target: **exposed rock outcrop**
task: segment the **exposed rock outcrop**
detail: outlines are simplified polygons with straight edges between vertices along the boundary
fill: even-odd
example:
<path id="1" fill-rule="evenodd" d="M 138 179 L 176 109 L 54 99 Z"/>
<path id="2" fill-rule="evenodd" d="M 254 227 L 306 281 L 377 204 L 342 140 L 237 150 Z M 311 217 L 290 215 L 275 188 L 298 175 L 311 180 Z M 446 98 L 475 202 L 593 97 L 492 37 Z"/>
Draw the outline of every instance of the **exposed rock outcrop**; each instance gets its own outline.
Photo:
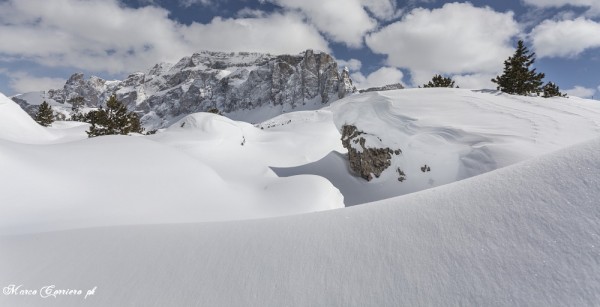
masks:
<path id="1" fill-rule="evenodd" d="M 366 146 L 366 140 L 362 135 L 366 134 L 358 130 L 356 126 L 350 125 L 344 125 L 342 128 L 342 144 L 348 151 L 348 156 L 350 168 L 357 173 L 363 178 L 370 182 L 374 177 L 378 178 L 384 170 L 386 170 L 391 164 L 392 155 L 401 155 L 401 150 L 399 149 L 393 150 L 389 148 L 373 148 Z"/>
<path id="2" fill-rule="evenodd" d="M 341 75 L 340 85 L 339 87 L 338 98 L 342 98 L 348 95 L 349 94 L 357 92 L 356 88 L 353 84 L 352 80 L 351 80 L 349 71 L 347 67 L 345 67 L 342 72 Z"/>

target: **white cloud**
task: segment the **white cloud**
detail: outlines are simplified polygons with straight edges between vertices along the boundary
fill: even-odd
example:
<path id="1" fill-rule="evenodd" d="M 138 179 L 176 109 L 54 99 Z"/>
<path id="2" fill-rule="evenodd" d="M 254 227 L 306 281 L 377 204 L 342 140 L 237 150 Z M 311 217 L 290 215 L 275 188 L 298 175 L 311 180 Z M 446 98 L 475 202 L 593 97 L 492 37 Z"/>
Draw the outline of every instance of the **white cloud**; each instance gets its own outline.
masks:
<path id="1" fill-rule="evenodd" d="M 346 67 L 351 71 L 358 71 L 360 70 L 362 66 L 362 62 L 359 60 L 352 58 L 352 59 L 345 61 L 347 60 L 342 60 L 338 59 L 337 62 L 339 67 L 344 68 L 342 67 Z"/>
<path id="2" fill-rule="evenodd" d="M 590 98 L 596 93 L 596 89 L 583 87 L 584 86 L 575 86 L 574 88 L 566 90 L 564 91 L 570 96 L 574 96 L 582 98 Z M 600 86 L 599 89 L 600 91 Z"/>
<path id="3" fill-rule="evenodd" d="M 456 75 L 452 77 L 456 84 L 462 88 L 471 89 L 496 89 L 497 85 L 490 80 L 496 77 L 496 74 L 472 74 L 470 75 Z"/>
<path id="4" fill-rule="evenodd" d="M 406 15 L 399 21 L 389 25 L 377 32 L 366 37 L 366 43 L 376 53 L 387 55 L 387 61 L 389 65 L 411 69 L 414 84 L 420 84 L 430 79 L 434 72 L 446 74 L 493 74 L 501 70 L 503 61 L 515 51 L 511 43 L 511 38 L 518 34 L 520 30 L 512 12 L 502 13 L 496 12 L 489 7 L 478 8 L 469 3 L 451 3 L 445 4 L 442 8 L 430 10 L 421 8 L 415 9 Z"/>
<path id="5" fill-rule="evenodd" d="M 10 73 L 2 72 L 9 77 L 9 85 L 15 92 L 19 93 L 23 93 L 42 90 L 62 88 L 66 81 L 65 79 L 61 78 L 40 77 L 32 76 L 26 72 L 19 71 Z"/>
<path id="6" fill-rule="evenodd" d="M 187 27 L 183 27 L 179 31 L 192 46 L 197 46 L 196 50 L 205 49 L 219 51 L 248 51 L 278 53 L 297 53 L 310 48 L 322 51 L 330 51 L 327 42 L 321 37 L 316 29 L 304 23 L 299 15 L 292 13 L 283 14 L 275 13 L 263 18 L 245 18 L 231 19 L 215 18 L 208 24 L 194 23 Z"/>
<path id="7" fill-rule="evenodd" d="M 362 47 L 364 35 L 369 31 L 373 30 L 378 24 L 377 20 L 370 17 L 368 12 L 372 13 L 374 17 L 387 20 L 395 15 L 396 10 L 394 1 L 386 0 L 305 0 L 301 1 L 293 0 L 264 0 L 288 9 L 300 12 L 323 33 L 333 41 L 343 43 L 351 47 Z"/>
<path id="8" fill-rule="evenodd" d="M 533 29 L 530 35 L 532 39 L 534 49 L 539 57 L 573 57 L 578 55 L 587 49 L 596 48 L 600 47 L 600 23 L 584 18 L 578 18 L 574 20 L 563 20 L 559 21 L 549 20 L 544 21 Z"/>
<path id="9" fill-rule="evenodd" d="M 351 74 L 351 77 L 354 82 L 355 86 L 360 89 L 364 89 L 372 87 L 376 87 L 390 84 L 401 83 L 404 76 L 402 72 L 399 69 L 391 67 L 383 67 L 378 70 L 372 73 L 365 77 L 362 73 L 358 72 Z"/>
<path id="10" fill-rule="evenodd" d="M 292 13 L 275 13 L 265 17 L 229 19 L 216 18 L 207 24 L 182 25 L 168 18 L 168 10 L 151 6 L 136 9 L 124 7 L 116 0 L 57 0 L 49 1 L 27 0 L 12 0 L 0 3 L 0 36 L 5 43 L 0 45 L 0 56 L 30 60 L 46 66 L 61 66 L 100 72 L 123 73 L 145 69 L 157 62 L 164 61 L 173 62 L 198 50 L 244 51 L 254 51 L 276 53 L 296 53 L 308 48 L 329 51 L 328 44 L 315 28 L 305 23 L 302 16 Z"/>
<path id="11" fill-rule="evenodd" d="M 360 0 L 361 4 L 370 12 L 376 17 L 383 20 L 388 20 L 395 17 L 397 14 L 396 1 L 380 0 Z"/>
<path id="12" fill-rule="evenodd" d="M 542 8 L 558 7 L 562 7 L 567 5 L 581 7 L 585 7 L 590 9 L 586 13 L 591 16 L 595 16 L 600 15 L 600 1 L 596 0 L 523 0 L 524 3 L 530 5 Z"/>

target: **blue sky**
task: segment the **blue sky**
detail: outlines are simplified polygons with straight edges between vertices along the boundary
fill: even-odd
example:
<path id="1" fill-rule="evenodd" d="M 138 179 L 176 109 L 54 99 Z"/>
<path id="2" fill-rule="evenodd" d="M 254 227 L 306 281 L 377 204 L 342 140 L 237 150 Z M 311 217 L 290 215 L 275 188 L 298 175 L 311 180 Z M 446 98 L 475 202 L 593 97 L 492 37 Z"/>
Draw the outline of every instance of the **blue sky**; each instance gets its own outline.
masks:
<path id="1" fill-rule="evenodd" d="M 78 72 L 110 79 L 121 79 L 134 71 L 145 71 L 157 62 L 175 62 L 182 57 L 201 50 L 270 52 L 274 54 L 297 53 L 309 48 L 331 52 L 342 66 L 348 66 L 358 87 L 374 86 L 397 82 L 410 86 L 423 84 L 437 73 L 452 77 L 463 88 L 494 88 L 490 79 L 502 71 L 502 63 L 512 52 L 517 40 L 523 39 L 529 48 L 537 53 L 537 70 L 546 73 L 546 81 L 553 81 L 572 95 L 600 98 L 600 0 L 474 0 L 469 2 L 428 0 L 143 0 L 0 0 L 0 74 L 0 92 L 10 95 L 23 92 L 61 87 L 72 73 Z"/>

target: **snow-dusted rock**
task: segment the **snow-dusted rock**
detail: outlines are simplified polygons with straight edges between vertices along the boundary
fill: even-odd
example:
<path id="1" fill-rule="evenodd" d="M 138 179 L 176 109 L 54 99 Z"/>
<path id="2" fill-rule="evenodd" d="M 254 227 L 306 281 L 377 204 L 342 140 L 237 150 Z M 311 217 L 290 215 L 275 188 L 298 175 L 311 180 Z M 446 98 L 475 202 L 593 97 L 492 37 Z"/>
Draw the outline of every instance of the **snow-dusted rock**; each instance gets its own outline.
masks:
<path id="1" fill-rule="evenodd" d="M 358 130 L 356 126 L 352 125 L 344 125 L 342 128 L 342 144 L 348 151 L 348 158 L 351 169 L 359 174 L 363 178 L 369 181 L 374 177 L 378 178 L 384 170 L 385 170 L 391 165 L 392 155 L 399 155 L 402 151 L 399 149 L 393 150 L 388 147 L 366 147 L 366 139 L 362 136 L 364 132 Z M 398 177 L 400 181 L 404 181 L 404 174 Z"/>

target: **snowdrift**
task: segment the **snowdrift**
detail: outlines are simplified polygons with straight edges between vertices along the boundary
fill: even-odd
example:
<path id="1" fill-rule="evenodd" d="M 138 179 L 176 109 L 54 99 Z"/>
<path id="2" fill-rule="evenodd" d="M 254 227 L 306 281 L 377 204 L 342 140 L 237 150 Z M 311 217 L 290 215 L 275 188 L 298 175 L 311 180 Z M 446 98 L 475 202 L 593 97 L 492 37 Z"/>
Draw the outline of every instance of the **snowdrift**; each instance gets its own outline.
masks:
<path id="1" fill-rule="evenodd" d="M 38 289 L 50 283 L 60 289 L 90 289 L 97 287 L 96 294 L 83 301 L 83 296 L 59 297 L 45 300 L 37 296 L 0 296 L 0 304 L 4 306 L 50 305 L 73 306 L 141 305 L 146 306 L 185 305 L 220 306 L 373 306 L 460 305 L 477 306 L 500 305 L 570 306 L 593 305 L 600 300 L 600 205 L 600 176 L 599 139 L 548 155 L 445 186 L 362 206 L 289 217 L 224 223 L 126 226 L 0 237 L 0 283 L 4 285 L 16 284 L 28 289 Z"/>
<path id="2" fill-rule="evenodd" d="M 346 205 L 354 205 L 410 193 L 450 183 L 504 167 L 567 147 L 600 136 L 600 105 L 597 101 L 574 98 L 548 98 L 515 96 L 493 91 L 477 91 L 462 89 L 433 88 L 429 89 L 412 89 L 367 93 L 346 98 L 335 102 L 327 109 L 333 113 L 333 120 L 339 131 L 346 125 L 355 125 L 361 133 L 367 147 L 398 149 L 403 151 L 400 155 L 392 155 L 391 164 L 379 177 L 368 183 L 351 172 L 338 154 L 333 153 L 319 161 L 288 169 L 273 168 L 279 176 L 289 176 L 301 174 L 314 174 L 329 179 L 344 195 Z M 399 170 L 403 173 L 403 180 L 399 181 Z M 360 145 L 355 145 L 360 152 Z"/>
<path id="3" fill-rule="evenodd" d="M 53 134 L 43 127 L 38 124 L 23 110 L 14 102 L 0 92 L 0 139 L 23 143 L 42 143 L 50 141 L 56 138 Z"/>
<path id="4" fill-rule="evenodd" d="M 312 175 L 303 175 L 279 179 L 268 167 L 269 163 L 276 162 L 289 166 L 310 161 L 304 156 L 293 155 L 299 148 L 285 139 L 270 140 L 260 130 L 247 123 L 235 122 L 221 116 L 205 113 L 188 116 L 164 132 L 152 137 L 134 136 L 108 136 L 57 144 L 33 145 L 21 144 L 0 140 L 0 211 L 0 234 L 33 232 L 104 226 L 215 221 L 260 218 L 318 211 L 343 207 L 343 196 L 326 179 Z M 315 146 L 311 153 L 308 149 L 306 155 L 315 155 L 315 160 L 328 151 L 321 146 Z M 79 133 L 80 126 L 65 125 L 63 131 L 74 130 Z"/>

